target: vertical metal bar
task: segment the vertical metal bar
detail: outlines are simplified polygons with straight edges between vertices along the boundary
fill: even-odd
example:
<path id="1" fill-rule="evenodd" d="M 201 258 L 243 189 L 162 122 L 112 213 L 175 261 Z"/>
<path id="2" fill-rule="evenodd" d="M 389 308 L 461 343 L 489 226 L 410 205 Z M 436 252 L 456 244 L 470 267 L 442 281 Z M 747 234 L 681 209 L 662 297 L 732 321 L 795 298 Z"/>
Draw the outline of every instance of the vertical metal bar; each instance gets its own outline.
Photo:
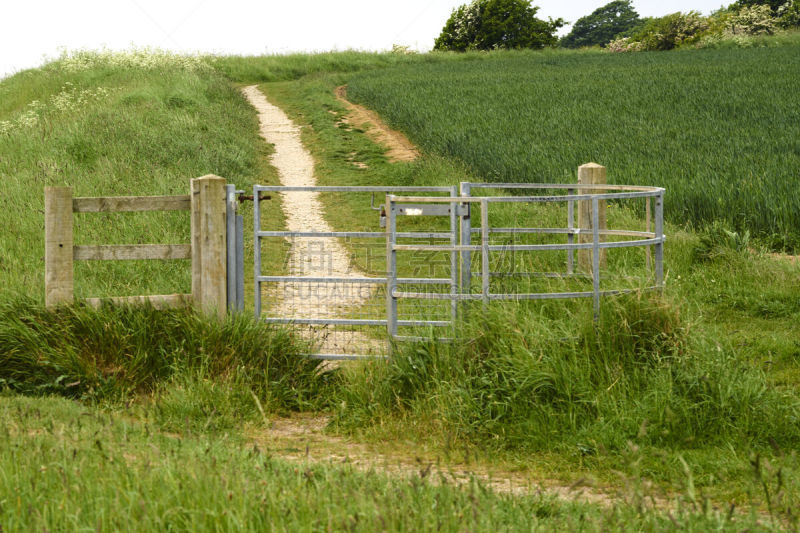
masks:
<path id="1" fill-rule="evenodd" d="M 236 229 L 235 225 L 236 209 L 236 187 L 232 184 L 225 184 L 226 202 L 226 275 L 227 279 L 226 296 L 227 308 L 228 312 L 234 311 L 236 307 L 236 258 L 237 254 L 236 245 Z"/>
<path id="2" fill-rule="evenodd" d="M 471 285 L 471 251 L 461 251 L 461 291 L 469 294 Z M 471 245 L 471 233 L 470 204 L 465 202 L 466 213 L 461 216 L 461 228 L 460 245 Z M 471 184 L 468 182 L 460 182 L 460 196 L 468 198 L 471 194 Z"/>
<path id="3" fill-rule="evenodd" d="M 387 307 L 388 347 L 388 354 L 391 355 L 393 338 L 397 335 L 398 324 L 397 323 L 397 300 L 394 294 L 397 282 L 397 263 L 395 246 L 396 242 L 396 205 L 392 195 L 387 195 L 385 203 L 387 212 L 386 239 L 387 283 L 386 289 Z"/>
<path id="4" fill-rule="evenodd" d="M 243 243 L 244 239 L 243 220 L 243 215 L 237 215 L 236 218 L 236 266 L 236 310 L 240 312 L 244 310 L 244 247 Z"/>
<path id="5" fill-rule="evenodd" d="M 254 186 L 253 192 L 254 204 L 254 311 L 256 320 L 260 319 L 262 309 L 260 280 L 258 279 L 261 274 L 261 253 L 260 238 L 258 234 L 261 228 L 259 193 L 257 186 Z"/>
<path id="6" fill-rule="evenodd" d="M 572 232 L 574 229 L 574 222 L 575 212 L 574 214 L 575 202 L 569 199 L 567 208 L 568 210 L 568 228 L 570 231 L 567 236 L 568 244 L 574 244 L 574 235 Z M 574 250 L 570 248 L 567 252 L 567 274 L 570 275 L 574 273 Z M 575 195 L 575 189 L 568 189 L 568 195 Z"/>
<path id="7" fill-rule="evenodd" d="M 486 306 L 489 300 L 490 280 L 489 249 L 489 233 L 488 210 L 488 199 L 481 199 L 481 226 L 482 266 L 481 270 L 482 282 L 482 291 L 484 307 Z"/>
<path id="8" fill-rule="evenodd" d="M 659 289 L 663 289 L 663 218 L 663 191 L 656 196 L 655 205 L 655 234 L 659 241 L 655 246 L 655 267 L 656 285 Z"/>
<path id="9" fill-rule="evenodd" d="M 600 307 L 600 286 L 599 288 L 600 276 L 599 268 L 600 262 L 599 233 L 599 202 L 597 198 L 593 196 L 592 201 L 592 230 L 593 234 L 592 257 L 593 302 L 594 310 L 594 320 L 598 319 Z"/>
<path id="10" fill-rule="evenodd" d="M 651 201 L 650 197 L 645 198 L 646 224 L 646 232 L 650 233 L 651 227 Z M 646 260 L 646 268 L 648 272 L 648 277 L 652 262 L 651 257 L 651 246 L 645 246 Z"/>
<path id="11" fill-rule="evenodd" d="M 455 202 L 450 202 L 450 244 L 454 247 L 457 245 L 459 237 L 458 232 L 459 227 L 458 222 L 458 218 L 456 213 L 460 205 Z M 450 294 L 455 296 L 458 292 L 458 262 L 459 254 L 454 248 L 450 254 L 450 275 L 451 279 Z M 450 303 L 451 311 L 451 320 L 453 327 L 455 327 L 457 316 L 457 311 L 458 303 L 455 299 L 451 299 Z M 458 197 L 458 188 L 454 185 L 451 189 L 451 197 Z"/>

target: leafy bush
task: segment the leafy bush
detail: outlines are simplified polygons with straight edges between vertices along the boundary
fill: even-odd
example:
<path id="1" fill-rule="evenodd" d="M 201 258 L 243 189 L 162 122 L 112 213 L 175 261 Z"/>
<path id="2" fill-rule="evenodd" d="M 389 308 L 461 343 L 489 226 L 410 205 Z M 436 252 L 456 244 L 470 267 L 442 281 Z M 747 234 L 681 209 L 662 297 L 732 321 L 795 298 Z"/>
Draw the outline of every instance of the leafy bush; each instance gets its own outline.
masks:
<path id="1" fill-rule="evenodd" d="M 633 41 L 628 37 L 623 37 L 610 41 L 606 46 L 606 50 L 613 53 L 626 52 L 636 52 L 645 50 L 644 44 L 638 41 Z"/>
<path id="2" fill-rule="evenodd" d="M 611 52 L 622 52 L 652 50 L 669 50 L 688 45 L 702 48 L 766 46 L 771 43 L 754 41 L 753 37 L 774 35 L 780 28 L 790 28 L 800 25 L 800 0 L 790 0 L 782 5 L 755 1 L 749 2 L 738 2 L 714 12 L 710 17 L 704 18 L 698 12 L 676 13 L 664 17 L 648 20 L 633 31 L 620 34 L 605 47 Z M 772 45 L 779 44 L 776 40 Z"/>
<path id="3" fill-rule="evenodd" d="M 776 11 L 776 14 L 779 18 L 778 25 L 783 28 L 793 28 L 800 27 L 800 0 L 789 0 Z"/>
<path id="4" fill-rule="evenodd" d="M 741 233 L 729 230 L 716 220 L 714 223 L 701 233 L 699 242 L 693 252 L 694 260 L 703 261 L 711 260 L 730 253 L 741 253 L 749 250 L 750 242 L 750 232 L 746 230 Z"/>
<path id="5" fill-rule="evenodd" d="M 462 5 L 455 9 L 447 21 L 440 35 L 435 42 L 434 49 L 454 51 L 533 48 L 542 48 L 555 45 L 557 41 L 555 33 L 565 22 L 561 19 L 544 21 L 535 17 L 539 7 L 531 7 L 529 0 L 474 0 L 470 3 Z"/>
<path id="6" fill-rule="evenodd" d="M 775 32 L 777 20 L 773 18 L 771 8 L 767 5 L 755 5 L 751 7 L 744 7 L 727 19 L 726 33 L 733 35 L 741 35 L 739 34 L 752 35 L 772 34 Z"/>
<path id="7" fill-rule="evenodd" d="M 646 24 L 630 39 L 634 42 L 640 42 L 643 50 L 669 50 L 698 41 L 709 28 L 709 21 L 697 11 L 691 11 L 687 13 L 678 12 L 662 17 L 653 19 Z"/>

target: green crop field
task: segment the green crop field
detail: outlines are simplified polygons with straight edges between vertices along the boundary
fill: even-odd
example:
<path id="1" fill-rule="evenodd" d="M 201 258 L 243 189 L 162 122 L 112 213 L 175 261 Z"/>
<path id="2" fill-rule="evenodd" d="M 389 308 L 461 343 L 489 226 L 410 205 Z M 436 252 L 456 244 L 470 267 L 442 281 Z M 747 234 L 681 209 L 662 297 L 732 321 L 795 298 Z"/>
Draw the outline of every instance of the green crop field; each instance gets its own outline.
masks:
<path id="1" fill-rule="evenodd" d="M 797 45 L 774 48 L 709 50 L 663 54 L 533 53 L 495 54 L 482 61 L 414 64 L 356 74 L 349 81 L 349 97 L 378 111 L 391 125 L 404 131 L 427 151 L 464 162 L 475 179 L 498 182 L 574 182 L 575 167 L 590 160 L 608 166 L 610 182 L 662 186 L 667 189 L 666 210 L 669 221 L 703 227 L 716 219 L 737 232 L 749 231 L 778 248 L 800 246 L 800 49 Z"/>

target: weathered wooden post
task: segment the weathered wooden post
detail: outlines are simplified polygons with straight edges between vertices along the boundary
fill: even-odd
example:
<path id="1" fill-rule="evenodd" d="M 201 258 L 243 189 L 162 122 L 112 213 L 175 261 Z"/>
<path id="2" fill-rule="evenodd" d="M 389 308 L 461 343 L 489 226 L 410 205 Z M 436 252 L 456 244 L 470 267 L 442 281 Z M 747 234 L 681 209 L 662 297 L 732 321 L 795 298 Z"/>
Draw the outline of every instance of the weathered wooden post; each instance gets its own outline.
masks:
<path id="1" fill-rule="evenodd" d="M 595 163 L 588 163 L 578 167 L 578 184 L 607 184 L 606 167 Z M 582 230 L 593 230 L 592 221 L 592 201 L 588 200 L 578 201 L 578 227 Z M 578 264 L 581 271 L 586 272 L 592 271 L 592 251 L 588 249 L 581 249 L 578 254 Z M 607 229 L 606 218 L 606 201 L 602 200 L 598 202 L 598 230 L 601 232 Z M 592 231 L 582 231 L 578 243 L 588 243 L 593 241 Z M 606 267 L 606 250 L 601 248 L 599 265 L 601 269 Z M 592 189 L 578 189 L 578 194 L 602 193 L 607 191 Z M 598 239 L 603 240 L 602 233 Z"/>
<path id="2" fill-rule="evenodd" d="M 45 302 L 48 307 L 72 303 L 74 298 L 73 275 L 73 210 L 72 187 L 45 187 Z"/>
<path id="3" fill-rule="evenodd" d="M 192 296 L 195 304 L 208 313 L 215 314 L 221 318 L 225 316 L 227 303 L 226 250 L 226 210 L 225 179 L 214 175 L 209 175 L 191 180 L 191 234 L 192 256 Z"/>

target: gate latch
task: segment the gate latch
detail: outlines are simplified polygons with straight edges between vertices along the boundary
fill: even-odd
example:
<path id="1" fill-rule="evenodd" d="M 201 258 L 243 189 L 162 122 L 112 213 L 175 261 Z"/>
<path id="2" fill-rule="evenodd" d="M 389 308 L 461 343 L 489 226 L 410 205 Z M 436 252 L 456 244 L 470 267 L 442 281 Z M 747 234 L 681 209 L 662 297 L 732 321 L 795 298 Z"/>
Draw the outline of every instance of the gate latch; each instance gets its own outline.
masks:
<path id="1" fill-rule="evenodd" d="M 375 193 L 373 193 L 371 199 L 371 206 L 370 204 L 371 209 L 380 212 L 379 225 L 380 228 L 386 228 L 386 216 L 385 207 L 382 203 L 380 206 L 375 206 Z"/>
<path id="2" fill-rule="evenodd" d="M 242 203 L 246 201 L 254 201 L 254 196 L 250 195 L 238 194 L 238 202 Z M 271 195 L 262 195 L 259 191 L 258 196 L 258 202 L 265 200 L 271 200 Z"/>

